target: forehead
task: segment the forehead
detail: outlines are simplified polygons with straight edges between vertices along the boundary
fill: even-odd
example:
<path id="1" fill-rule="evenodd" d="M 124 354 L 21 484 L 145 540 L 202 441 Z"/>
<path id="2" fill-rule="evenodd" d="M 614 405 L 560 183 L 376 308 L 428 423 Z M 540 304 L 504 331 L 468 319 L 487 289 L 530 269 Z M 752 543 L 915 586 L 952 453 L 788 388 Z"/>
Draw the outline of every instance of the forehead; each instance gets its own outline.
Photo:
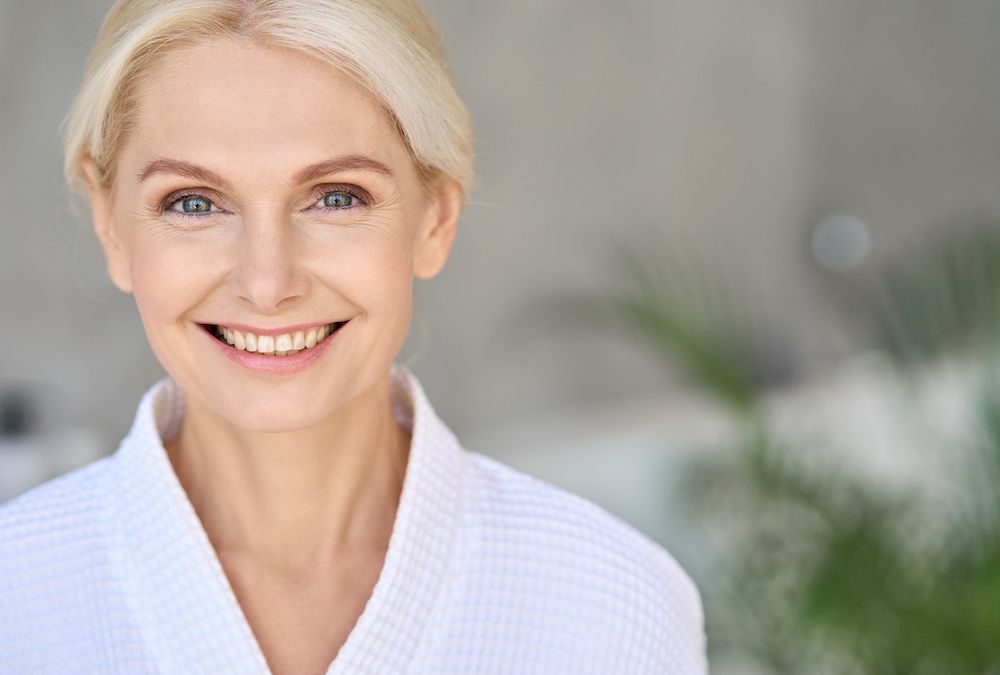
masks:
<path id="1" fill-rule="evenodd" d="M 176 49 L 164 55 L 142 78 L 134 97 L 133 124 L 121 156 L 136 163 L 153 156 L 177 157 L 223 168 L 286 176 L 304 164 L 344 154 L 362 154 L 392 165 L 410 159 L 393 122 L 372 95 L 337 67 L 297 50 L 226 39 Z"/>

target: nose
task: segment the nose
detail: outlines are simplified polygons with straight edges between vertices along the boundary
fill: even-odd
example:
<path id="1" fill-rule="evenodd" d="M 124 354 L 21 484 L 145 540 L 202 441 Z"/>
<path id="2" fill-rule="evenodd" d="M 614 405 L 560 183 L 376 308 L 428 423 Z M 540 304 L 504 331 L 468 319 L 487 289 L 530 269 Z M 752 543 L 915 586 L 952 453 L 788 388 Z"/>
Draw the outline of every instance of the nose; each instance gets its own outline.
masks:
<path id="1" fill-rule="evenodd" d="M 245 220 L 241 229 L 236 276 L 237 287 L 241 298 L 251 309 L 262 314 L 273 314 L 283 310 L 297 299 L 304 297 L 308 289 L 307 278 L 301 265 L 300 242 L 296 240 L 293 225 L 287 220 L 273 215 L 252 220 Z"/>

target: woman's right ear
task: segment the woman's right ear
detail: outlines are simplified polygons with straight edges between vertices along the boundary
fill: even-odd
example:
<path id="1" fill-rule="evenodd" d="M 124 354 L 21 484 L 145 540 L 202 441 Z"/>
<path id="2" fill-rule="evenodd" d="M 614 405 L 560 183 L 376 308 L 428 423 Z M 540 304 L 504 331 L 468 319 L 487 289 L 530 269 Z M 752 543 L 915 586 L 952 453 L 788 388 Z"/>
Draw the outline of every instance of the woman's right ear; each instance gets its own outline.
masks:
<path id="1" fill-rule="evenodd" d="M 81 159 L 81 166 L 91 210 L 93 224 L 106 258 L 108 277 L 122 292 L 132 293 L 132 285 L 129 270 L 129 259 L 127 247 L 123 243 L 119 235 L 118 225 L 115 221 L 110 188 L 105 186 L 99 169 L 93 158 L 88 155 Z"/>

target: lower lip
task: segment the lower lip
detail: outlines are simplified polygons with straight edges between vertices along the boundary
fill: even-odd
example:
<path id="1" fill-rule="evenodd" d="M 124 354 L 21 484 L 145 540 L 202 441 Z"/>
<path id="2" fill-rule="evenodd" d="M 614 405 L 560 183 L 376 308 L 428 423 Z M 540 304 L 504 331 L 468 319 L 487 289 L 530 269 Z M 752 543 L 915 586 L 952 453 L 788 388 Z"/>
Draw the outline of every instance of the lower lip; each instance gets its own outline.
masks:
<path id="1" fill-rule="evenodd" d="M 319 358 L 326 351 L 346 326 L 346 322 L 314 347 L 301 350 L 292 355 L 280 356 L 262 354 L 240 350 L 216 338 L 211 332 L 209 327 L 199 325 L 200 329 L 206 336 L 224 355 L 235 363 L 255 372 L 274 375 L 287 375 L 303 370 Z"/>

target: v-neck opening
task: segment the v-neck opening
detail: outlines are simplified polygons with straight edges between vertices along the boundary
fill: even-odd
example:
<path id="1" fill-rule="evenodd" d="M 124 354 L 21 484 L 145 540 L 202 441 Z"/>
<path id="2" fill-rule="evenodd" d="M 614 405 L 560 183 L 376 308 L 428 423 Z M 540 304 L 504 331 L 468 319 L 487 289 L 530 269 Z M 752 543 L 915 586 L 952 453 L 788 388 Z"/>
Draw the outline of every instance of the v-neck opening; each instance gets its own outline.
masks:
<path id="1" fill-rule="evenodd" d="M 270 673 L 264 654 L 218 555 L 169 461 L 162 441 L 178 432 L 184 410 L 184 393 L 169 376 L 150 389 L 141 401 L 134 425 L 116 453 L 117 475 L 111 498 L 115 536 L 121 540 L 117 562 L 131 607 L 153 657 L 184 672 Z M 443 589 L 460 522 L 467 453 L 435 413 L 415 376 L 403 364 L 392 364 L 391 379 L 393 414 L 409 429 L 411 438 L 404 478 L 386 553 L 368 601 L 326 671 L 326 675 L 360 672 L 402 672 L 416 652 L 436 600 Z"/>

